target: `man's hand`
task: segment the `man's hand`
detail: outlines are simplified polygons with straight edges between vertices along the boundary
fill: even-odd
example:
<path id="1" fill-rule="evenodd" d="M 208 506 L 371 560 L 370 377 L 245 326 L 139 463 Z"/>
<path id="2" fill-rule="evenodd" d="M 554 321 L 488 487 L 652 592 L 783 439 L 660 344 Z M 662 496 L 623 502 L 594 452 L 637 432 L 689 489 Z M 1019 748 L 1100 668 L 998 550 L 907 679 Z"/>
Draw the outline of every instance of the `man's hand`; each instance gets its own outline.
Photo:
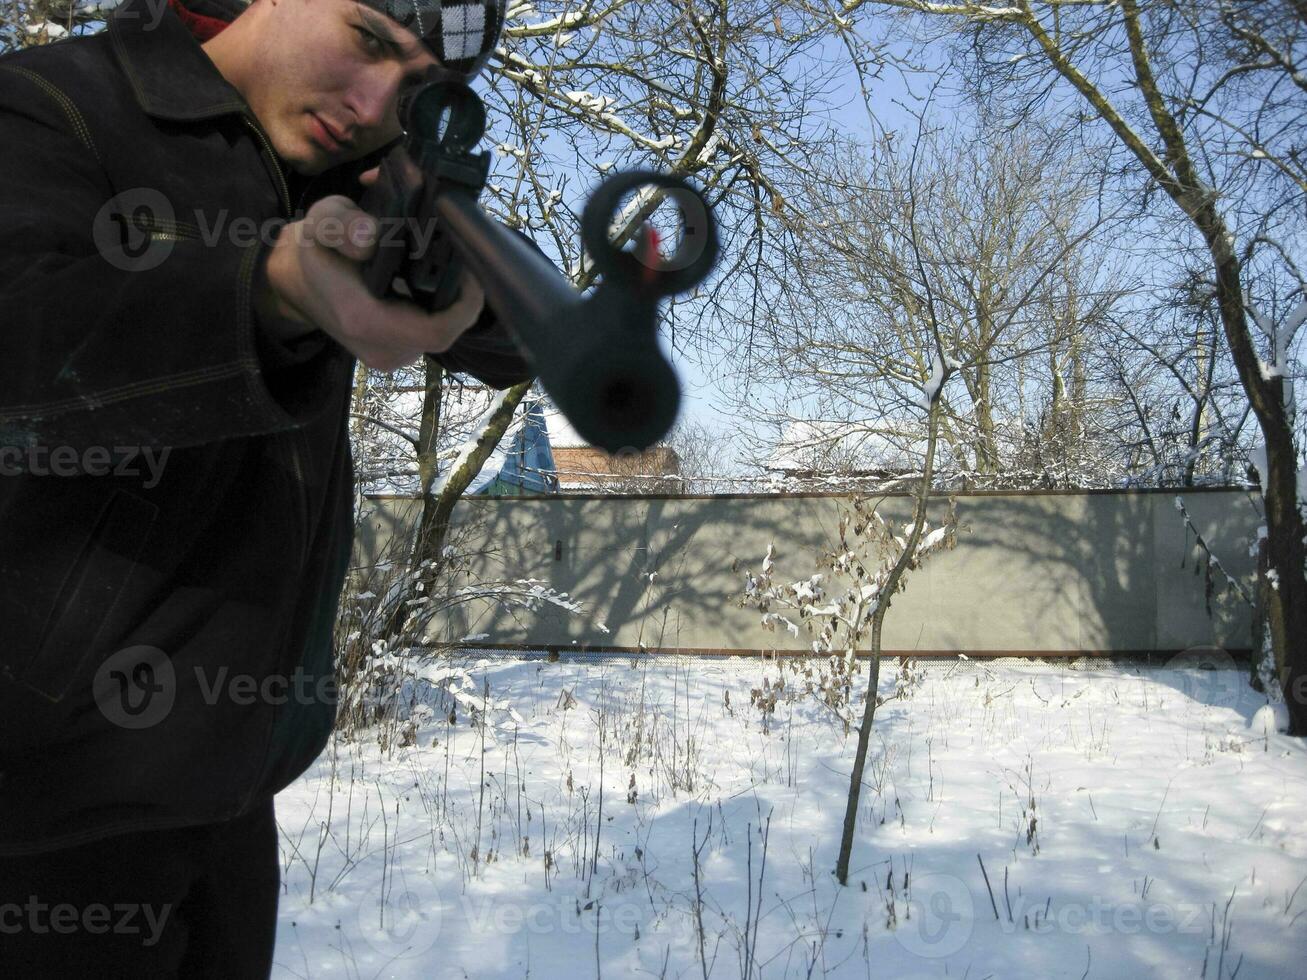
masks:
<path id="1" fill-rule="evenodd" d="M 321 328 L 366 365 L 377 370 L 390 371 L 416 361 L 424 352 L 444 352 L 477 320 L 485 301 L 480 285 L 464 270 L 459 298 L 446 310 L 430 315 L 408 301 L 372 297 L 362 280 L 360 265 L 377 250 L 378 229 L 375 220 L 345 196 L 332 196 L 316 202 L 301 221 L 284 226 L 266 258 L 266 286 L 255 299 L 255 311 L 268 331 L 286 341 Z"/>

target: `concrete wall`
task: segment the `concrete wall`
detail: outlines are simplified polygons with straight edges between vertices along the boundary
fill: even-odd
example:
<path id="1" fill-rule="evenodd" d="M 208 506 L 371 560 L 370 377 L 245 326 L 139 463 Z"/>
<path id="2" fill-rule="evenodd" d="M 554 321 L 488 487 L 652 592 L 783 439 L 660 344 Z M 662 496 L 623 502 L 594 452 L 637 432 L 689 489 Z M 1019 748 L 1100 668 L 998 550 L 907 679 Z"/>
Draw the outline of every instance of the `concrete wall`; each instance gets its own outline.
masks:
<path id="1" fill-rule="evenodd" d="M 811 640 L 761 628 L 759 613 L 739 604 L 746 569 L 758 569 L 770 543 L 775 543 L 777 580 L 794 581 L 817 572 L 816 556 L 833 547 L 844 497 L 829 495 L 676 498 L 637 497 L 469 498 L 459 504 L 454 520 L 461 547 L 475 552 L 470 578 L 537 578 L 585 604 L 580 616 L 547 606 L 533 614 L 474 604 L 441 625 L 446 638 L 485 633 L 483 644 L 709 650 L 804 649 Z M 1250 610 L 1214 570 L 1208 615 L 1206 559 L 1175 508 L 1175 491 L 1158 492 L 982 493 L 956 495 L 961 530 L 956 549 L 934 555 L 909 578 L 886 618 L 885 651 L 1000 653 L 1174 651 L 1207 644 L 1240 651 L 1250 648 Z M 1260 498 L 1245 491 L 1188 490 L 1183 495 L 1191 517 L 1226 569 L 1251 587 L 1255 566 L 1248 549 L 1260 520 Z M 356 551 L 358 564 L 369 565 L 415 514 L 414 500 L 368 498 Z M 889 496 L 878 508 L 885 520 L 903 523 L 911 512 L 910 498 Z M 931 505 L 932 522 L 943 514 L 947 500 L 935 497 Z"/>

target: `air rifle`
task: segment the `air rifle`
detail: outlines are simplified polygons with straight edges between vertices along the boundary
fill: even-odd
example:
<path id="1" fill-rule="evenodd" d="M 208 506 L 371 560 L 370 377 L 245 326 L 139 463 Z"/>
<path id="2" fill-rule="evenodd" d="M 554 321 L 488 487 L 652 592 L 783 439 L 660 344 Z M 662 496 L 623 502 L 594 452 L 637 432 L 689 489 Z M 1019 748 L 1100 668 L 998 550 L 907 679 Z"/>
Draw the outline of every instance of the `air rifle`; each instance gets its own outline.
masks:
<path id="1" fill-rule="evenodd" d="M 679 379 L 656 343 L 658 300 L 688 290 L 703 280 L 716 262 L 718 243 L 713 215 L 702 197 L 684 179 L 648 171 L 624 171 L 601 182 L 583 209 L 581 239 L 599 275 L 598 285 L 584 296 L 527 240 L 488 216 L 477 203 L 489 173 L 490 153 L 474 149 L 485 130 L 485 110 L 478 96 L 460 80 L 435 67 L 400 97 L 400 116 L 405 136 L 382 161 L 379 177 L 365 194 L 360 206 L 399 233 L 384 241 L 364 268 L 364 278 L 373 296 L 402 296 L 435 313 L 456 300 L 463 266 L 481 283 L 488 304 L 531 363 L 543 387 L 583 439 L 610 452 L 643 451 L 665 435 L 675 420 L 680 400 Z M 661 259 L 652 228 L 642 224 L 632 252 L 615 247 L 607 230 L 623 197 L 646 187 L 660 188 L 678 207 L 684 232 L 674 255 Z M 423 248 L 412 229 L 435 229 Z"/>

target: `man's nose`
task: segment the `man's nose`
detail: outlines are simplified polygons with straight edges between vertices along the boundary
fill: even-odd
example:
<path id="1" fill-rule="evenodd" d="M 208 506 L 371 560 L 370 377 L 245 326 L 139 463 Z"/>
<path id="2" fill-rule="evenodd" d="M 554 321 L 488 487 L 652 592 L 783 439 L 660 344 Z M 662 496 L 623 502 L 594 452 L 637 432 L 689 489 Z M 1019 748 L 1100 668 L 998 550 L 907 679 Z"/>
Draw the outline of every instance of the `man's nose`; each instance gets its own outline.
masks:
<path id="1" fill-rule="evenodd" d="M 361 128 L 374 131 L 398 122 L 396 114 L 397 110 L 399 76 L 367 80 L 356 87 L 351 96 L 351 108 Z"/>

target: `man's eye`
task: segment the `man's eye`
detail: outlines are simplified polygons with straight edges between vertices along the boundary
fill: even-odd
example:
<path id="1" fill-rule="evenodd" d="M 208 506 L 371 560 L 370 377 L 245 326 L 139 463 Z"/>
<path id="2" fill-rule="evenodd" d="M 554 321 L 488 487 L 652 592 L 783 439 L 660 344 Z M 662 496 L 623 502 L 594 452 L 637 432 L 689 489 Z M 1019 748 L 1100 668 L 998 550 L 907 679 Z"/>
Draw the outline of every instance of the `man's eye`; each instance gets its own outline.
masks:
<path id="1" fill-rule="evenodd" d="M 364 28 L 355 26 L 355 29 L 362 40 L 363 46 L 370 52 L 379 54 L 385 52 L 385 45 L 376 35 Z"/>

